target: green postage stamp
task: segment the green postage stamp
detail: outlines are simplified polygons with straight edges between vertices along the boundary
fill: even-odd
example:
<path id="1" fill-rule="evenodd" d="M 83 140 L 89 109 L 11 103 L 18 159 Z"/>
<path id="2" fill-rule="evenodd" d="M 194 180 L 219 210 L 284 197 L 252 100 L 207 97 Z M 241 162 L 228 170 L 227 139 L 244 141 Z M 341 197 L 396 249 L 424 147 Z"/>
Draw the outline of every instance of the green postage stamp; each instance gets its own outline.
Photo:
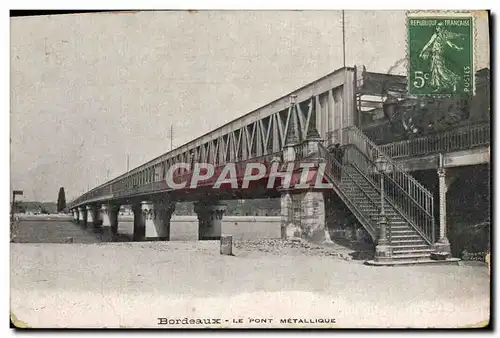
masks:
<path id="1" fill-rule="evenodd" d="M 472 95 L 474 87 L 474 79 L 473 46 L 474 40 L 473 17 L 464 13 L 408 13 L 408 90 L 409 94 L 424 95 Z"/>

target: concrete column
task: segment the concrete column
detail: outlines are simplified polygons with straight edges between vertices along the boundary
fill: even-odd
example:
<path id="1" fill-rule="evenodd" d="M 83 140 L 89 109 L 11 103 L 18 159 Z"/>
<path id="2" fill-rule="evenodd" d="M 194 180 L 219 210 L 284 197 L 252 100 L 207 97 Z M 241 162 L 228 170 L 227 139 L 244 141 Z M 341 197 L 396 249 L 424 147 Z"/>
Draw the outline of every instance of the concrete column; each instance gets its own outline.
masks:
<path id="1" fill-rule="evenodd" d="M 120 208 L 120 205 L 116 205 L 112 204 L 111 205 L 107 205 L 102 207 L 106 208 L 107 221 L 109 221 L 109 230 L 110 238 L 114 241 L 118 233 L 118 220 Z"/>
<path id="2" fill-rule="evenodd" d="M 293 196 L 289 190 L 282 190 L 281 195 L 281 239 L 287 239 L 296 237 L 296 235 L 300 237 L 300 229 L 298 224 L 294 224 Z"/>
<path id="3" fill-rule="evenodd" d="M 447 181 L 447 174 L 445 168 L 439 168 L 437 172 L 438 173 L 439 193 L 439 238 L 438 242 L 434 246 L 435 250 L 441 252 L 445 252 L 450 253 L 451 249 L 449 241 L 447 237 L 446 230 L 446 215 L 446 203 L 447 205 L 446 199 L 448 187 L 448 181 L 452 182 L 449 178 Z"/>
<path id="4" fill-rule="evenodd" d="M 82 207 L 78 207 L 79 217 L 79 218 L 84 226 L 88 225 L 87 224 L 87 214 L 86 207 L 84 206 L 80 206 Z"/>
<path id="5" fill-rule="evenodd" d="M 175 209 L 175 203 L 169 202 L 155 202 L 157 203 L 149 202 L 141 202 L 141 207 L 145 224 L 145 238 L 149 240 L 170 240 L 170 223 L 171 217 Z"/>
<path id="6" fill-rule="evenodd" d="M 77 210 L 76 208 L 72 210 L 73 212 L 74 221 L 77 223 L 79 223 L 79 213 L 78 208 Z"/>
<path id="7" fill-rule="evenodd" d="M 145 220 L 141 204 L 143 203 L 135 203 L 131 205 L 131 207 L 134 217 L 133 239 L 135 241 L 141 241 L 145 239 Z"/>
<path id="8" fill-rule="evenodd" d="M 94 207 L 91 205 L 87 205 L 86 208 L 87 220 L 87 224 L 93 224 L 94 218 Z"/>
<path id="9" fill-rule="evenodd" d="M 221 234 L 222 225 L 222 221 L 223 215 L 227 207 L 224 203 L 218 202 L 201 202 L 195 203 L 194 210 L 197 214 L 199 222 L 199 231 L 198 236 L 199 240 L 220 240 Z"/>
<path id="10" fill-rule="evenodd" d="M 110 219 L 108 214 L 109 208 L 109 206 L 105 204 L 103 204 L 100 209 L 99 211 L 101 214 L 100 218 L 102 219 L 102 226 L 104 227 L 108 227 L 112 224 L 110 224 Z"/>
<path id="11" fill-rule="evenodd" d="M 301 233 L 301 237 L 312 242 L 325 242 L 325 205 L 323 192 L 312 191 L 308 191 L 300 194 L 301 198 L 301 222 L 300 227 Z"/>
<path id="12" fill-rule="evenodd" d="M 101 211 L 101 207 L 100 205 L 96 205 L 92 207 L 93 223 L 94 228 L 101 228 L 103 223 L 103 220 Z"/>

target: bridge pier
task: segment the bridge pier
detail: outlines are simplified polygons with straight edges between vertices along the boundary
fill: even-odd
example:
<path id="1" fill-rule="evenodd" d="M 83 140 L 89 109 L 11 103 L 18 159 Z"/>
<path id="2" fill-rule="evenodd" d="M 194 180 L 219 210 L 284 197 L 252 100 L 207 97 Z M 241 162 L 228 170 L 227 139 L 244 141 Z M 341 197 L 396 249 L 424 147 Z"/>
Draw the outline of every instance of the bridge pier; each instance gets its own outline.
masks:
<path id="1" fill-rule="evenodd" d="M 101 215 L 103 222 L 103 226 L 109 226 L 109 233 L 111 240 L 115 240 L 116 236 L 118 233 L 118 220 L 120 205 L 110 204 L 106 205 L 101 205 Z"/>
<path id="2" fill-rule="evenodd" d="M 102 223 L 102 221 L 100 211 L 100 207 L 95 205 L 87 205 L 86 208 L 87 220 L 86 224 L 88 225 L 92 225 L 92 227 L 97 228 L 101 227 Z"/>
<path id="3" fill-rule="evenodd" d="M 86 220 L 86 224 L 87 226 L 93 223 L 94 219 L 94 215 L 93 206 L 91 205 L 87 205 L 86 208 L 86 215 L 87 219 Z"/>
<path id="4" fill-rule="evenodd" d="M 133 240 L 136 241 L 141 241 L 145 239 L 145 223 L 144 216 L 142 210 L 141 204 L 140 202 L 138 203 L 136 202 L 130 205 L 133 213 L 133 220 L 134 224 L 133 229 Z"/>
<path id="5" fill-rule="evenodd" d="M 313 191 L 313 190 L 297 192 L 293 193 L 293 190 L 283 189 L 281 197 L 281 235 L 282 239 L 292 238 L 296 237 L 308 240 L 314 242 L 324 242 L 327 237 L 325 233 L 325 206 L 324 193 L 320 191 Z"/>
<path id="6" fill-rule="evenodd" d="M 307 191 L 298 195 L 301 201 L 301 223 L 300 225 L 302 238 L 315 242 L 323 242 L 325 239 L 325 206 L 323 192 L 315 191 Z"/>
<path id="7" fill-rule="evenodd" d="M 194 206 L 194 210 L 198 217 L 199 223 L 198 240 L 219 240 L 221 236 L 222 228 L 222 221 L 223 215 L 226 210 L 227 206 L 221 202 L 218 201 L 214 202 L 197 202 Z"/>
<path id="8" fill-rule="evenodd" d="M 79 207 L 78 208 L 79 218 L 82 222 L 83 226 L 87 226 L 87 213 L 86 208 L 85 206 L 81 206 Z"/>
<path id="9" fill-rule="evenodd" d="M 102 222 L 102 226 L 105 227 L 109 227 L 110 225 L 110 219 L 108 213 L 109 210 L 109 206 L 105 204 L 103 204 L 100 209 L 99 211 L 101 215 Z"/>
<path id="10" fill-rule="evenodd" d="M 293 203 L 291 195 L 289 190 L 282 190 L 281 193 L 281 197 L 280 201 L 281 203 L 281 238 L 286 239 L 289 237 L 294 237 L 294 233 L 293 216 Z"/>
<path id="11" fill-rule="evenodd" d="M 170 225 L 171 217 L 175 209 L 175 202 L 169 202 L 165 203 L 159 202 L 141 202 L 141 209 L 143 214 L 142 217 L 144 224 L 144 238 L 147 240 L 170 240 Z"/>
<path id="12" fill-rule="evenodd" d="M 93 227 L 96 228 L 101 228 L 103 223 L 103 220 L 101 210 L 101 206 L 99 205 L 94 205 L 93 204 L 92 209 Z"/>
<path id="13" fill-rule="evenodd" d="M 78 209 L 74 209 L 72 210 L 73 214 L 73 217 L 75 222 L 78 223 L 79 223 L 79 213 Z"/>

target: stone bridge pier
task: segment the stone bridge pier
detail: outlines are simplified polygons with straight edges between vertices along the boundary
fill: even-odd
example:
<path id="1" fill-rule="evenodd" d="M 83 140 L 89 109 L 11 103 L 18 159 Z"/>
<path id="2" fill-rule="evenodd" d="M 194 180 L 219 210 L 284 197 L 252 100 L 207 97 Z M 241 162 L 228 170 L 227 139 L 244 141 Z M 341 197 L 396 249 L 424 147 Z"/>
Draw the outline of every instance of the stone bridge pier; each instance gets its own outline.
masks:
<path id="1" fill-rule="evenodd" d="M 133 240 L 136 241 L 141 241 L 145 239 L 145 224 L 142 212 L 141 203 L 142 202 L 133 202 L 130 206 L 133 213 Z"/>
<path id="2" fill-rule="evenodd" d="M 325 200 L 323 191 L 313 187 L 305 181 L 315 184 L 311 181 L 311 171 L 300 171 L 300 182 L 291 189 L 284 187 L 279 188 L 281 195 L 281 214 L 282 218 L 281 235 L 283 239 L 294 237 L 302 238 L 309 241 L 316 242 L 323 242 L 328 238 L 325 232 Z M 291 115 L 286 132 L 285 143 L 283 149 L 283 168 L 295 162 L 299 162 L 306 158 L 310 161 L 318 164 L 322 161 L 319 157 L 319 144 L 322 140 L 316 126 L 316 114 L 311 114 L 307 127 L 307 132 L 303 141 L 301 141 L 301 132 L 297 112 Z M 297 104 L 295 103 L 296 95 L 291 95 L 291 111 L 297 110 Z M 303 149 L 299 152 L 298 153 L 298 149 Z M 317 168 L 313 170 L 317 172 Z M 307 179 L 303 182 L 303 178 Z"/>
<path id="3" fill-rule="evenodd" d="M 144 201 L 140 202 L 136 202 L 131 205 L 134 216 L 134 232 L 133 237 L 134 241 L 155 240 L 170 240 L 170 224 L 172 215 L 175 210 L 175 202 L 171 201 Z"/>
<path id="4" fill-rule="evenodd" d="M 145 232 L 144 235 L 146 240 L 170 240 L 170 224 L 172 215 L 175 210 L 175 202 L 141 202 L 141 208 L 143 219 Z"/>
<path id="5" fill-rule="evenodd" d="M 120 205 L 114 204 L 103 204 L 100 210 L 102 221 L 102 225 L 109 228 L 109 233 L 112 240 L 116 239 L 115 238 L 118 233 L 118 220 Z"/>
<path id="6" fill-rule="evenodd" d="M 102 225 L 102 221 L 100 209 L 100 205 L 96 205 L 92 204 L 93 205 L 87 205 L 86 208 L 87 220 L 86 224 L 91 226 L 94 228 L 100 228 Z"/>
<path id="7" fill-rule="evenodd" d="M 72 210 L 73 216 L 74 221 L 77 223 L 79 223 L 80 216 L 79 218 L 79 212 L 77 208 L 76 208 Z"/>
<path id="8" fill-rule="evenodd" d="M 87 226 L 87 211 L 85 206 L 80 206 L 79 208 L 78 206 L 79 219 L 82 222 L 83 226 Z"/>
<path id="9" fill-rule="evenodd" d="M 307 190 L 309 191 L 299 191 L 291 189 L 281 189 L 281 235 L 282 239 L 297 238 L 301 238 L 313 242 L 320 243 L 331 237 L 326 233 L 325 220 L 325 204 L 324 193 L 321 191 Z"/>
<path id="10" fill-rule="evenodd" d="M 222 219 L 225 212 L 227 208 L 226 204 L 219 201 L 211 202 L 205 201 L 201 201 L 194 204 L 194 210 L 197 215 L 199 223 L 198 238 L 200 240 L 218 240 L 221 238 L 222 226 Z"/>
<path id="11" fill-rule="evenodd" d="M 86 211 L 85 211 L 87 216 L 86 217 L 86 225 L 88 226 L 93 224 L 94 218 L 94 213 L 93 208 L 95 208 L 91 205 L 87 205 L 86 207 Z"/>

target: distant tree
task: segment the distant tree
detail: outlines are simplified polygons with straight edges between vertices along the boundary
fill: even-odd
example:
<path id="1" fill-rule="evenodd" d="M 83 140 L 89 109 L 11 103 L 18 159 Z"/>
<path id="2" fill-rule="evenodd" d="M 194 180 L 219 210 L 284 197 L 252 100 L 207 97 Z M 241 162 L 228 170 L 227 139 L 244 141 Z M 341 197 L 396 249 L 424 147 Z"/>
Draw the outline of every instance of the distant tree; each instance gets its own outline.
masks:
<path id="1" fill-rule="evenodd" d="M 60 187 L 58 196 L 57 205 L 57 212 L 63 212 L 66 207 L 66 203 L 64 187 Z"/>

